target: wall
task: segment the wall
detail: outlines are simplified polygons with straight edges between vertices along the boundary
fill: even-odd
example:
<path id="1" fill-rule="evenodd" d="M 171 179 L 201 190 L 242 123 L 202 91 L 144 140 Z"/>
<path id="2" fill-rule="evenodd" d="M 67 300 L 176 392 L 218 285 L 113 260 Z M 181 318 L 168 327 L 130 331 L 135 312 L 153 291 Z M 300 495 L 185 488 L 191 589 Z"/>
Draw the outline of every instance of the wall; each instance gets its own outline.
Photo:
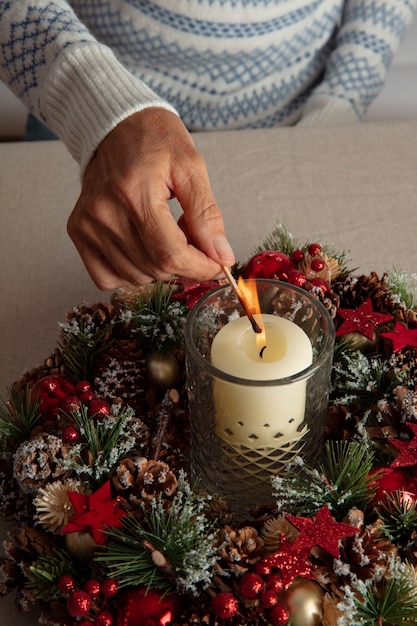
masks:
<path id="1" fill-rule="evenodd" d="M 386 84 L 378 97 L 372 104 L 366 116 L 367 121 L 390 119 L 417 119 L 417 14 L 388 74 Z M 7 87 L 0 80 L 0 141 L 17 140 L 23 135 L 26 116 L 26 109 L 13 95 Z"/>

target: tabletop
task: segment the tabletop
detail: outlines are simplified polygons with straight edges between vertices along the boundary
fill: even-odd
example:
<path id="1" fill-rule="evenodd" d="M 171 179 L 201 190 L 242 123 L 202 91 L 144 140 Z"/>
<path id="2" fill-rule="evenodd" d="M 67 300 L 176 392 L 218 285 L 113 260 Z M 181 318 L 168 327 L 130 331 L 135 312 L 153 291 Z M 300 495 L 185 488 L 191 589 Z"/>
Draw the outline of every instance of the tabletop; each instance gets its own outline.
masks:
<path id="1" fill-rule="evenodd" d="M 272 230 L 277 222 L 282 222 L 302 244 L 308 241 L 330 242 L 339 250 L 350 251 L 351 266 L 367 273 L 374 270 L 380 273 L 394 268 L 417 273 L 417 121 L 370 123 L 350 127 L 296 128 L 198 133 L 193 138 L 206 160 L 215 196 L 224 214 L 227 233 L 239 261 L 245 261 Z M 61 142 L 0 143 L 0 291 L 3 305 L 0 310 L 0 394 L 4 399 L 8 386 L 27 369 L 41 363 L 56 346 L 58 331 L 57 324 L 71 307 L 84 301 L 95 302 L 110 297 L 94 287 L 66 232 L 66 222 L 80 190 L 78 169 Z M 13 622 L 10 606 L 14 599 L 8 598 L 0 604 L 0 625 Z M 14 621 L 20 625 L 37 623 L 35 617 L 19 615 Z M 173 213 L 179 215 L 179 207 L 173 202 Z"/>

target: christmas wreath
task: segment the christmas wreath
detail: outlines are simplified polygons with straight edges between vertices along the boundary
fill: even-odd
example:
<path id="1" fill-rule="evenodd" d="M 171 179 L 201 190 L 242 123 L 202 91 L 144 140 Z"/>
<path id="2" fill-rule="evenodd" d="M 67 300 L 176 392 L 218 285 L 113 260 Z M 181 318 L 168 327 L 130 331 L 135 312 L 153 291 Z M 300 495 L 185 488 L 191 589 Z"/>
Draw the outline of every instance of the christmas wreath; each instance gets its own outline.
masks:
<path id="1" fill-rule="evenodd" d="M 274 505 L 261 503 L 243 519 L 234 518 L 226 501 L 189 480 L 189 437 L 183 332 L 189 309 L 217 283 L 195 283 L 179 279 L 138 289 L 120 289 L 108 303 L 82 304 L 71 310 L 60 327 L 58 345 L 43 364 L 27 372 L 11 386 L 0 413 L 1 466 L 0 479 L 0 508 L 3 519 L 15 522 L 4 541 L 5 555 L 0 564 L 2 596 L 14 591 L 18 610 L 40 606 L 40 625 L 73 624 L 84 626 L 282 625 L 303 626 L 385 626 L 417 623 L 417 291 L 414 277 L 398 271 L 360 276 L 348 268 L 348 255 L 316 243 L 300 244 L 280 223 L 247 263 L 233 267 L 234 277 L 278 278 L 310 291 L 328 309 L 336 327 L 336 339 L 323 456 L 317 467 L 309 467 L 298 457 L 283 475 L 270 477 Z"/>

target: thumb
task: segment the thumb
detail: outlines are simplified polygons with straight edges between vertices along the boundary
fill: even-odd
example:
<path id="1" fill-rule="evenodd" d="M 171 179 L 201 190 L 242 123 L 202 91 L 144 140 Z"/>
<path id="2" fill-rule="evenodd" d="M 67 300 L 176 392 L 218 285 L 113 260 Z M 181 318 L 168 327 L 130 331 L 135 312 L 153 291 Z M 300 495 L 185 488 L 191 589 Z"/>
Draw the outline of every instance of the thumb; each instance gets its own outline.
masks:
<path id="1" fill-rule="evenodd" d="M 215 200 L 211 190 L 207 175 L 192 178 L 188 180 L 188 184 L 181 185 L 175 189 L 175 194 L 184 212 L 177 222 L 187 237 L 188 241 L 220 265 L 230 267 L 235 263 L 235 257 L 231 246 L 225 234 L 224 223 L 222 213 Z"/>

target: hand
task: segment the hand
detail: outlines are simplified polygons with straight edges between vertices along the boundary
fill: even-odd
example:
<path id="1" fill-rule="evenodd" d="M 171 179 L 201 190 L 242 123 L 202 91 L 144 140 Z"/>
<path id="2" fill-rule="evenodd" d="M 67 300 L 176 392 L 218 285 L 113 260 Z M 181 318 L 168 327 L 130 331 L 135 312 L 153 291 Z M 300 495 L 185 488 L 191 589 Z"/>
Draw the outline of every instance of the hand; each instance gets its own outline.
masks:
<path id="1" fill-rule="evenodd" d="M 149 108 L 130 116 L 109 133 L 99 146 L 85 173 L 81 194 L 68 221 L 68 231 L 92 279 L 99 288 L 105 290 L 133 284 L 140 285 L 148 283 L 153 279 L 167 280 L 174 274 L 199 280 L 208 280 L 220 275 L 222 265 L 231 266 L 234 262 L 234 255 L 225 236 L 222 215 L 212 193 L 204 160 L 195 147 L 190 134 L 176 115 L 162 108 Z M 176 196 L 184 212 L 177 224 L 166 201 Z"/>

